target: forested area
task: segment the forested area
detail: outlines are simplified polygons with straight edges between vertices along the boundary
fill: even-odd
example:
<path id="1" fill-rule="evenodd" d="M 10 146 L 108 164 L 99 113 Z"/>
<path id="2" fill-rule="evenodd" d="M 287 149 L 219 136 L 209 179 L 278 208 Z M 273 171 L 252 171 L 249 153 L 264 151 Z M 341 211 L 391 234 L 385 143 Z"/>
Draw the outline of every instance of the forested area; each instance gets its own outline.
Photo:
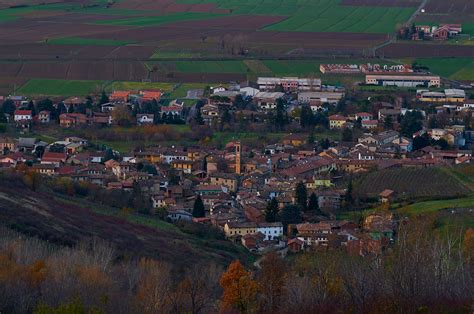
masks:
<path id="1" fill-rule="evenodd" d="M 341 251 L 321 250 L 283 260 L 272 253 L 260 259 L 259 268 L 233 261 L 226 270 L 210 263 L 194 265 L 185 269 L 174 265 L 151 259 L 135 258 L 119 259 L 110 243 L 95 238 L 86 240 L 74 247 L 59 247 L 34 238 L 29 238 L 5 228 L 0 229 L 0 311 L 7 313 L 209 313 L 217 312 L 232 313 L 332 313 L 336 312 L 377 313 L 451 312 L 470 313 L 474 299 L 474 231 L 470 228 L 464 235 L 458 234 L 437 236 L 432 231 L 433 226 L 429 218 L 401 225 L 397 245 L 380 256 L 349 256 Z"/>

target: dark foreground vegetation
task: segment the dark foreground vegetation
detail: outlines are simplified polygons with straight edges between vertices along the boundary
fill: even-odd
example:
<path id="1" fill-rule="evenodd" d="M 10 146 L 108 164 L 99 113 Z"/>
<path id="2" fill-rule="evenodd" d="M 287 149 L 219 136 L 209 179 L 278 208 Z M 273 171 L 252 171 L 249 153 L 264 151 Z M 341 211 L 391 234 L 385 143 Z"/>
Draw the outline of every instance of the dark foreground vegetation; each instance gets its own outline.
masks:
<path id="1" fill-rule="evenodd" d="M 348 256 L 335 251 L 318 251 L 296 257 L 289 263 L 274 255 L 267 255 L 262 259 L 258 270 L 247 270 L 236 260 L 226 270 L 209 261 L 205 264 L 198 263 L 185 269 L 175 267 L 173 263 L 147 258 L 118 259 L 113 245 L 96 238 L 84 241 L 72 248 L 56 246 L 35 238 L 30 238 L 2 227 L 0 231 L 0 312 L 5 313 L 210 313 L 222 311 L 228 313 L 328 313 L 345 312 L 368 313 L 471 313 L 474 293 L 474 231 L 468 230 L 461 242 L 461 237 L 452 235 L 441 238 L 434 236 L 429 220 L 411 222 L 401 227 L 397 244 L 383 255 L 363 258 Z"/>

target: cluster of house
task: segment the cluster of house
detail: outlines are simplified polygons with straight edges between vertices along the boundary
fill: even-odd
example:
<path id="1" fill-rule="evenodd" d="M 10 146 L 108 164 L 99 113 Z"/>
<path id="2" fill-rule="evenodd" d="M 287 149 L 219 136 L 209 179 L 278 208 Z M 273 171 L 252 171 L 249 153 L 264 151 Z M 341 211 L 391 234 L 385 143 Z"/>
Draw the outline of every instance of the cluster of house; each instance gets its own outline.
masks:
<path id="1" fill-rule="evenodd" d="M 403 137 L 395 130 L 363 134 L 356 143 L 339 142 L 326 149 L 307 144 L 308 134 L 300 133 L 287 135 L 278 143 L 266 146 L 264 150 L 248 147 L 238 142 L 230 142 L 223 149 L 196 147 L 153 146 L 112 159 L 106 159 L 106 152 L 92 150 L 85 139 L 72 137 L 50 144 L 31 138 L 0 138 L 0 166 L 5 167 L 15 167 L 21 164 L 30 165 L 32 171 L 49 176 L 67 177 L 77 182 L 86 182 L 100 186 L 105 189 L 131 191 L 138 185 L 145 198 L 149 198 L 154 209 L 166 208 L 169 219 L 193 221 L 197 223 L 211 224 L 222 229 L 228 237 L 238 239 L 247 247 L 258 252 L 280 246 L 283 238 L 283 227 L 281 223 L 266 223 L 264 212 L 269 200 L 276 198 L 280 207 L 296 203 L 295 190 L 298 183 L 303 182 L 309 194 L 314 192 L 317 197 L 319 208 L 330 217 L 341 208 L 346 191 L 339 188 L 337 183 L 347 174 L 396 167 L 430 167 L 438 165 L 465 163 L 471 162 L 472 154 L 470 150 L 458 149 L 466 143 L 463 126 L 451 126 L 443 129 L 423 129 L 418 135 L 424 132 L 434 139 L 443 138 L 454 147 L 451 151 L 430 146 L 411 155 L 412 139 Z M 390 238 L 386 233 L 385 227 L 376 231 L 385 235 L 377 239 L 360 230 L 353 229 L 349 223 L 324 221 L 316 225 L 307 224 L 297 225 L 295 231 L 288 231 L 285 244 L 292 250 L 296 251 L 319 245 L 333 245 L 346 247 L 361 254 L 370 251 L 379 251 Z M 346 127 L 358 119 L 371 121 L 371 114 L 359 113 L 352 117 L 331 117 L 333 128 Z M 192 218 L 192 211 L 197 195 L 202 199 L 206 212 L 205 217 Z M 401 107 L 380 108 L 378 120 L 384 119 L 385 115 L 402 115 Z M 380 198 L 387 199 L 394 194 L 387 190 Z M 373 228 L 368 228 L 369 233 L 375 232 Z"/>
<path id="2" fill-rule="evenodd" d="M 462 32 L 462 24 L 442 24 L 433 26 L 427 25 L 415 25 L 416 31 L 412 36 L 412 40 L 439 40 L 443 41 L 456 36 Z"/>
<path id="3" fill-rule="evenodd" d="M 362 73 L 369 74 L 400 73 L 413 73 L 413 68 L 409 65 L 388 65 L 372 64 L 368 63 L 359 65 L 355 64 L 320 64 L 320 72 L 324 74 L 358 74 Z"/>

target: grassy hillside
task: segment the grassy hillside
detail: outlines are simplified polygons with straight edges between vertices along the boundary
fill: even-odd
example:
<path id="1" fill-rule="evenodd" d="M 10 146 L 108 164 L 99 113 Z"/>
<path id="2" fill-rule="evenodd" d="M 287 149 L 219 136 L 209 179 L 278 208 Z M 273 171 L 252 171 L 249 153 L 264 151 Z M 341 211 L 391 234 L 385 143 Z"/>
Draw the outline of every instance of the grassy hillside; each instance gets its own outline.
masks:
<path id="1" fill-rule="evenodd" d="M 172 263 L 178 266 L 188 266 L 203 260 L 210 260 L 224 265 L 237 258 L 246 259 L 241 248 L 205 229 L 196 229 L 196 225 L 181 229 L 172 224 L 162 221 L 157 218 L 132 214 L 126 215 L 112 208 L 95 204 L 76 198 L 70 198 L 55 194 L 28 191 L 26 194 L 22 188 L 12 188 L 5 184 L 0 183 L 0 222 L 5 226 L 30 236 L 36 236 L 43 240 L 62 245 L 73 246 L 85 239 L 93 237 L 98 237 L 112 243 L 123 258 L 132 258 L 141 256 L 154 258 Z"/>

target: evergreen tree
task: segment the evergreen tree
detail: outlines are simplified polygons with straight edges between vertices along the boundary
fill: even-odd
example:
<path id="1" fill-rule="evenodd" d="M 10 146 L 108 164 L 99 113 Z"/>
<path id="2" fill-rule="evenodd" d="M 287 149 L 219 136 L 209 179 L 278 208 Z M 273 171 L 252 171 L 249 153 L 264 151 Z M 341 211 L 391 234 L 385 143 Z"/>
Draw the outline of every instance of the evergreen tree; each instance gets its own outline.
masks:
<path id="1" fill-rule="evenodd" d="M 201 195 L 198 195 L 194 202 L 192 215 L 196 218 L 200 218 L 205 217 L 205 208 L 202 200 L 200 196 Z"/>
<path id="2" fill-rule="evenodd" d="M 393 123 L 392 117 L 389 115 L 387 115 L 384 120 L 384 129 L 387 130 L 392 129 Z"/>
<path id="3" fill-rule="evenodd" d="M 320 210 L 318 200 L 318 198 L 314 192 L 313 192 L 310 196 L 308 204 L 308 210 L 318 212 L 319 214 Z"/>
<path id="4" fill-rule="evenodd" d="M 194 118 L 194 121 L 199 125 L 203 125 L 204 123 L 204 121 L 202 117 L 201 111 L 198 109 Z"/>
<path id="5" fill-rule="evenodd" d="M 328 149 L 330 146 L 330 142 L 328 138 L 324 138 L 326 139 L 322 140 L 320 144 L 323 149 Z"/>
<path id="6" fill-rule="evenodd" d="M 348 128 L 344 128 L 341 135 L 341 140 L 345 142 L 351 142 L 353 139 L 353 134 L 352 130 Z"/>
<path id="7" fill-rule="evenodd" d="M 99 103 L 101 105 L 109 102 L 109 98 L 106 94 L 105 91 L 102 91 L 101 97 Z"/>
<path id="8" fill-rule="evenodd" d="M 275 119 L 274 123 L 278 129 L 282 129 L 287 123 L 287 114 L 285 108 L 285 103 L 283 99 L 279 98 L 280 99 L 277 99 Z"/>
<path id="9" fill-rule="evenodd" d="M 272 198 L 270 202 L 269 201 L 265 210 L 265 218 L 266 222 L 274 222 L 278 221 L 278 212 L 279 208 L 278 205 L 278 201 L 275 199 L 277 198 Z"/>
<path id="10" fill-rule="evenodd" d="M 302 209 L 305 210 L 307 209 L 307 191 L 306 187 L 303 182 L 299 182 L 296 186 L 295 193 L 296 203 L 301 206 Z"/>
<path id="11" fill-rule="evenodd" d="M 348 205 L 353 203 L 353 194 L 352 196 L 353 191 L 353 187 L 352 178 L 350 178 L 347 190 L 346 191 L 345 199 Z"/>
<path id="12" fill-rule="evenodd" d="M 296 205 L 287 205 L 281 210 L 280 214 L 280 218 L 285 230 L 287 230 L 288 225 L 291 224 L 296 224 L 301 222 L 302 220 L 301 214 L 301 210 L 300 206 Z"/>
<path id="13" fill-rule="evenodd" d="M 304 106 L 302 106 L 300 116 L 300 124 L 302 128 L 307 128 L 313 125 L 313 119 L 314 121 L 313 114 L 313 113 L 310 107 L 306 105 Z"/>
<path id="14" fill-rule="evenodd" d="M 14 103 L 11 99 L 8 99 L 3 102 L 2 107 L 4 113 L 9 115 L 13 115 L 15 110 L 16 110 L 16 107 Z"/>

